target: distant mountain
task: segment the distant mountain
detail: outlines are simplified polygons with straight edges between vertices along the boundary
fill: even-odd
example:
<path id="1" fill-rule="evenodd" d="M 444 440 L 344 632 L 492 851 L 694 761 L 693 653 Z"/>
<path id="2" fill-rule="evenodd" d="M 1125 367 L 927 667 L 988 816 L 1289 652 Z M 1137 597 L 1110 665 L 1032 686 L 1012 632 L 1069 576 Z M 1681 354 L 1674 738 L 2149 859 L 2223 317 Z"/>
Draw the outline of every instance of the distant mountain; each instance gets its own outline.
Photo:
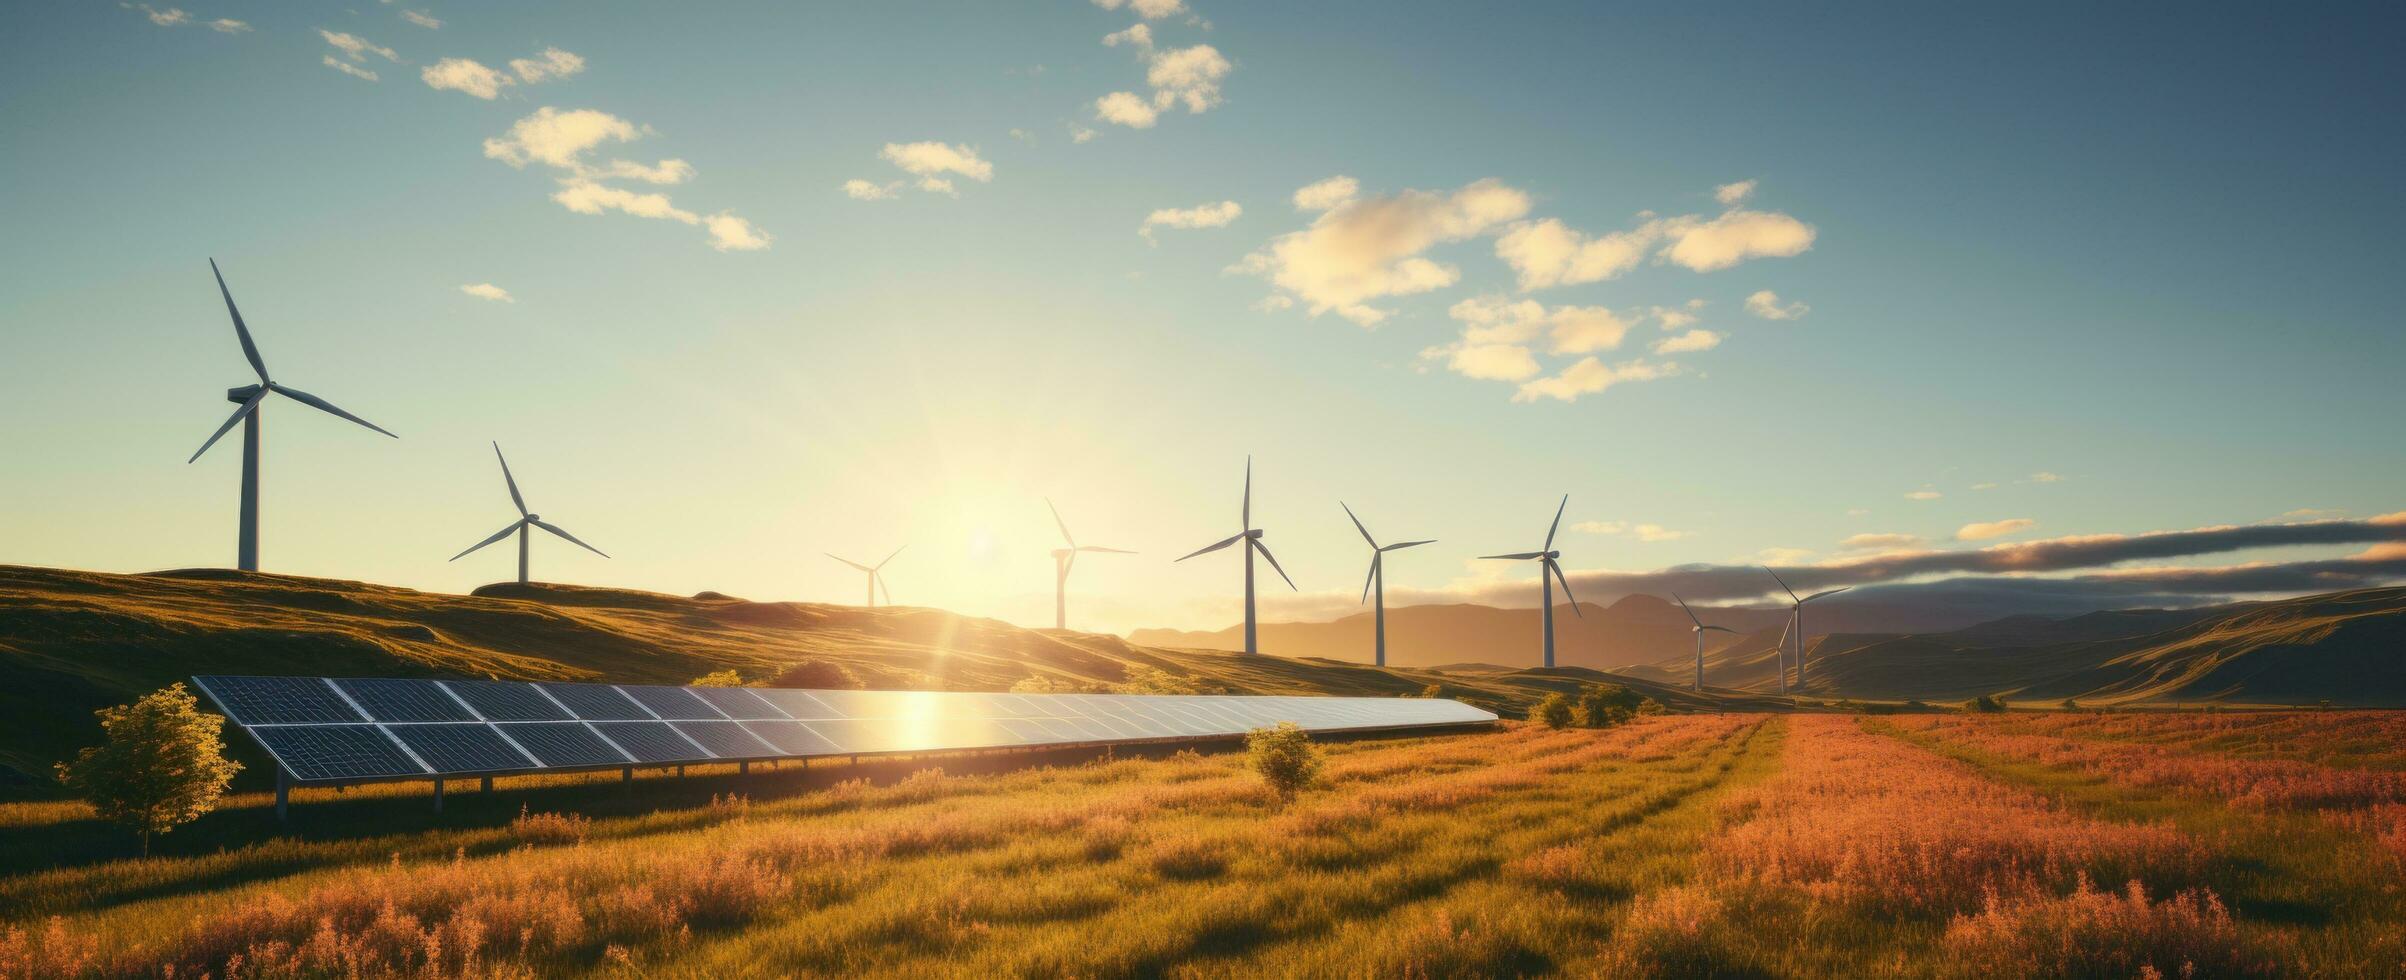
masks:
<path id="1" fill-rule="evenodd" d="M 1541 658 L 1540 612 L 1533 608 L 1501 608 L 1472 604 L 1398 606 L 1387 610 L 1389 665 L 1432 666 L 1471 663 L 1532 666 Z M 1691 649 L 1690 621 L 1672 602 L 1649 595 L 1631 595 L 1606 607 L 1582 602 L 1577 616 L 1567 604 L 1556 608 L 1557 664 L 1609 669 L 1649 663 Z M 1264 623 L 1259 629 L 1261 651 L 1278 655 L 1362 662 L 1371 657 L 1374 627 L 1372 614 L 1365 612 L 1326 623 Z M 1135 630 L 1128 638 L 1138 645 L 1241 650 L 1242 623 L 1217 631 Z M 1786 619 L 1785 609 L 1698 608 L 1708 622 L 1742 630 L 1777 629 Z M 1716 641 L 1726 641 L 1726 634 L 1711 634 Z"/>
<path id="2" fill-rule="evenodd" d="M 2324 699 L 2346 706 L 2406 706 L 2406 588 L 2386 588 L 2184 610 L 2134 610 L 2085 614 L 2058 620 L 2019 616 L 1949 632 L 1897 635 L 1839 633 L 1815 638 L 1808 655 L 1806 696 L 1958 701 L 1986 693 L 2051 704 L 2070 698 L 2085 703 L 2217 702 L 2272 705 L 2311 704 Z M 1707 686 L 1769 692 L 1777 684 L 1776 663 L 1765 654 L 1728 654 L 1759 649 L 1760 633 L 1707 656 Z M 1693 665 L 1687 658 L 1671 657 L 1623 671 L 1631 676 L 1668 684 L 1686 683 Z"/>

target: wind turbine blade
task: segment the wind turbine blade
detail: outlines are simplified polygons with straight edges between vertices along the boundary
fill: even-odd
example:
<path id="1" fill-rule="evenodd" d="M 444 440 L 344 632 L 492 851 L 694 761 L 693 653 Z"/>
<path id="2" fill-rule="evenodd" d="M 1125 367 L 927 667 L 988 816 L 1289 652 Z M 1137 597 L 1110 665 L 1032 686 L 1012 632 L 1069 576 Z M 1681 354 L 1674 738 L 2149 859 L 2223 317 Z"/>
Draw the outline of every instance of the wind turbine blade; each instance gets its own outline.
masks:
<path id="1" fill-rule="evenodd" d="M 1563 512 L 1567 505 L 1567 494 L 1565 494 L 1558 508 L 1545 540 L 1544 550 L 1552 550 L 1552 542 L 1556 535 Z"/>
<path id="2" fill-rule="evenodd" d="M 893 605 L 890 590 L 887 586 L 885 581 L 880 574 L 872 573 L 872 578 L 880 591 L 884 602 L 889 607 Z"/>
<path id="3" fill-rule="evenodd" d="M 1785 592 L 1786 590 L 1791 597 L 1792 601 L 1802 601 L 1796 599 L 1796 595 L 1787 585 L 1781 577 L 1777 575 L 1776 571 L 1767 566 L 1763 566 L 1765 571 L 1770 574 Z"/>
<path id="4" fill-rule="evenodd" d="M 504 473 L 509 492 L 515 506 L 523 517 L 529 513 L 504 457 L 496 440 L 493 444 L 499 461 Z"/>
<path id="5" fill-rule="evenodd" d="M 391 437 L 398 438 L 395 434 L 342 409 L 318 397 L 302 391 L 278 384 L 269 383 L 269 388 L 310 406 L 348 420 Z"/>
<path id="6" fill-rule="evenodd" d="M 246 358 L 263 384 L 269 384 L 268 372 L 243 319 L 230 295 L 221 273 L 212 258 L 210 262 L 212 270 L 237 331 L 238 338 Z"/>
<path id="7" fill-rule="evenodd" d="M 528 522 L 605 558 L 611 557 L 604 552 L 577 538 L 563 529 L 547 522 L 530 518 Z"/>
<path id="8" fill-rule="evenodd" d="M 1367 602 L 1371 585 L 1378 572 L 1381 556 L 1375 554 L 1367 572 L 1361 599 L 1358 601 Z"/>
<path id="9" fill-rule="evenodd" d="M 1290 586 L 1291 590 L 1300 591 L 1292 580 L 1284 571 L 1267 547 L 1257 538 L 1248 539 L 1252 547 L 1259 551 L 1263 556 Z"/>
<path id="10" fill-rule="evenodd" d="M 1851 589 L 1851 587 L 1843 587 L 1836 589 L 1828 590 L 1805 597 L 1804 599 L 1798 600 L 1798 604 L 1809 602 L 1824 597 L 1837 594 Z"/>
<path id="11" fill-rule="evenodd" d="M 510 524 L 486 539 L 452 557 L 449 561 L 455 561 L 475 551 L 504 539 L 519 530 L 526 522 L 522 519 Z"/>
<path id="12" fill-rule="evenodd" d="M 1192 552 L 1175 560 L 1181 562 L 1187 559 L 1222 549 L 1244 538 L 1245 534 L 1239 534 Z"/>
<path id="13" fill-rule="evenodd" d="M 898 556 L 901 551 L 907 548 L 907 544 L 897 548 L 894 552 L 889 554 L 888 558 L 877 563 L 875 568 L 880 569 L 886 564 L 890 562 L 894 557 Z"/>
<path id="14" fill-rule="evenodd" d="M 1523 560 L 1541 558 L 1545 552 L 1534 552 L 1507 554 L 1483 556 L 1477 556 L 1482 560 Z"/>
<path id="15" fill-rule="evenodd" d="M 1547 559 L 1544 563 L 1544 570 L 1550 570 L 1563 591 L 1566 599 L 1570 604 L 1576 617 L 1583 619 L 1583 614 L 1567 580 L 1558 563 Z"/>
<path id="16" fill-rule="evenodd" d="M 827 556 L 857 570 L 865 572 L 874 572 L 871 568 L 852 561 L 835 556 L 830 553 L 822 553 Z"/>
<path id="17" fill-rule="evenodd" d="M 1735 634 L 1735 630 L 1729 628 L 1717 626 L 1702 626 L 1700 631 L 1714 631 Z"/>
<path id="18" fill-rule="evenodd" d="M 1436 542 L 1433 538 L 1428 540 L 1409 541 L 1385 546 L 1379 548 L 1379 552 L 1389 552 Z"/>
<path id="19" fill-rule="evenodd" d="M 1068 549 L 1063 558 L 1061 572 L 1062 578 L 1065 582 L 1073 566 L 1078 549 Z"/>
<path id="20" fill-rule="evenodd" d="M 1250 456 L 1248 456 L 1246 465 L 1241 522 L 1244 529 L 1251 530 L 1250 511 Z"/>
<path id="21" fill-rule="evenodd" d="M 1674 593 L 1674 598 L 1689 617 L 1694 625 L 1700 628 L 1704 625 L 1701 622 L 1683 600 Z"/>
<path id="22" fill-rule="evenodd" d="M 1345 511 L 1367 543 L 1375 549 L 1379 549 L 1379 545 L 1362 524 L 1357 517 L 1344 502 L 1340 501 L 1340 505 Z"/>
<path id="23" fill-rule="evenodd" d="M 256 410 L 269 390 L 263 387 L 258 393 L 238 407 L 234 413 L 204 443 L 188 460 L 188 464 L 195 461 L 229 431 L 236 424 Z"/>
<path id="24" fill-rule="evenodd" d="M 1096 546 L 1082 546 L 1071 549 L 1076 552 L 1092 552 L 1126 554 L 1133 554 L 1138 553 L 1130 550 Z"/>
<path id="25" fill-rule="evenodd" d="M 1077 547 L 1074 539 L 1054 504 L 1046 497 L 1047 506 L 1055 518 L 1057 525 L 1065 540 L 1074 551 Z"/>

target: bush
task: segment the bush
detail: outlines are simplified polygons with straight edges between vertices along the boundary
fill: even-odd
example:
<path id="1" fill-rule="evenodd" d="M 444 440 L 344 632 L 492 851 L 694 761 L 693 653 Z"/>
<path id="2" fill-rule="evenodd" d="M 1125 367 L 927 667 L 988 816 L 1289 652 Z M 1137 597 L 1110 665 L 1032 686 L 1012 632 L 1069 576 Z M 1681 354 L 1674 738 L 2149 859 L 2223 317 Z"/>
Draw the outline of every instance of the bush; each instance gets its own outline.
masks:
<path id="1" fill-rule="evenodd" d="M 1432 699 L 1436 699 L 1444 697 L 1441 685 L 1432 683 L 1423 688 L 1419 696 L 1423 698 Z"/>
<path id="2" fill-rule="evenodd" d="M 1575 708 L 1572 700 L 1559 693 L 1550 693 L 1536 703 L 1531 710 L 1529 717 L 1551 728 L 1559 729 L 1569 727 L 1574 721 Z"/>
<path id="3" fill-rule="evenodd" d="M 1125 670 L 1123 683 L 1111 687 L 1111 693 L 1139 695 L 1188 695 L 1229 693 L 1224 688 L 1204 684 L 1194 677 L 1173 674 L 1157 668 L 1141 665 L 1130 665 Z"/>
<path id="4" fill-rule="evenodd" d="M 2083 710 L 2075 698 L 2066 698 L 2061 705 L 2062 710 L 2069 712 L 2077 712 Z"/>
<path id="5" fill-rule="evenodd" d="M 1623 686 L 1612 684 L 1600 684 L 1587 687 L 1577 697 L 1574 708 L 1575 722 L 1583 727 L 1606 728 L 1622 724 L 1636 717 L 1643 704 L 1650 700 Z"/>
<path id="6" fill-rule="evenodd" d="M 103 745 L 83 749 L 73 762 L 56 765 L 61 784 L 86 799 L 101 818 L 130 827 L 140 834 L 142 853 L 147 855 L 151 834 L 167 832 L 214 809 L 239 765 L 223 756 L 222 716 L 199 713 L 195 699 L 180 682 L 150 694 L 133 703 L 96 711 L 107 738 Z"/>
<path id="7" fill-rule="evenodd" d="M 705 674 L 689 682 L 689 686 L 702 687 L 741 687 L 746 685 L 735 669 L 726 669 Z"/>
<path id="8" fill-rule="evenodd" d="M 785 667 L 767 682 L 768 687 L 828 690 L 858 690 L 866 686 L 860 677 L 848 667 L 842 664 L 823 660 L 804 660 Z"/>
<path id="9" fill-rule="evenodd" d="M 1963 707 L 1966 712 L 1977 713 L 2001 713 L 2007 710 L 2006 704 L 2002 699 L 1989 695 L 1982 695 L 1966 701 Z"/>
<path id="10" fill-rule="evenodd" d="M 1300 791 L 1314 783 L 1322 762 L 1304 729 L 1291 722 L 1282 722 L 1275 726 L 1254 729 L 1245 736 L 1250 765 L 1283 801 L 1291 801 Z"/>
<path id="11" fill-rule="evenodd" d="M 1032 675 L 1017 682 L 1008 689 L 1012 693 L 1035 694 L 1074 693 L 1102 693 L 1102 689 L 1095 685 L 1081 684 L 1047 675 Z"/>

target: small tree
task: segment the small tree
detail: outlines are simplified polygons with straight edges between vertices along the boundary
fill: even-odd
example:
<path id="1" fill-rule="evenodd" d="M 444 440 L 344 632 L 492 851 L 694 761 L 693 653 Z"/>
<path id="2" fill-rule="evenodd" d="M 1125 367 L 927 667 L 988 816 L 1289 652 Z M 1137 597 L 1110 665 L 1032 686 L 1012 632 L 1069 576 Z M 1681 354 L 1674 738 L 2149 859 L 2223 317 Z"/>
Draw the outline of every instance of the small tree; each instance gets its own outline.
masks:
<path id="1" fill-rule="evenodd" d="M 708 673 L 692 680 L 688 686 L 703 687 L 741 687 L 746 685 L 735 669 L 725 669 Z"/>
<path id="2" fill-rule="evenodd" d="M 1981 695 L 1965 702 L 1964 711 L 1974 713 L 2000 713 L 2006 711 L 2006 706 L 2001 699 L 1988 695 Z"/>
<path id="3" fill-rule="evenodd" d="M 102 745 L 83 749 L 73 762 L 56 765 L 58 778 L 71 791 L 85 798 L 101 818 L 133 828 L 140 834 L 142 854 L 147 855 L 151 834 L 167 832 L 214 809 L 239 765 L 223 756 L 222 716 L 198 712 L 196 699 L 178 682 L 132 703 L 96 711 L 107 739 Z"/>
<path id="4" fill-rule="evenodd" d="M 1574 722 L 1574 703 L 1560 692 L 1548 694 L 1537 702 L 1530 712 L 1531 718 L 1542 723 L 1548 727 L 1558 729 L 1569 727 Z"/>
<path id="5" fill-rule="evenodd" d="M 865 686 L 860 677 L 848 667 L 840 663 L 821 660 L 804 660 L 786 667 L 768 681 L 768 686 L 778 688 L 796 688 L 826 690 L 858 690 Z"/>
<path id="6" fill-rule="evenodd" d="M 1443 697 L 1442 685 L 1433 683 L 1423 688 L 1419 695 L 1420 698 L 1435 699 Z"/>
<path id="7" fill-rule="evenodd" d="M 2077 712 L 2083 709 L 2075 698 L 2066 698 L 2062 703 L 2061 707 L 2064 711 L 2071 712 Z"/>
<path id="8" fill-rule="evenodd" d="M 1624 686 L 1613 684 L 1597 684 L 1583 689 L 1575 703 L 1575 720 L 1582 727 L 1599 728 L 1614 727 L 1634 718 L 1645 698 Z"/>
<path id="9" fill-rule="evenodd" d="M 1321 763 L 1320 756 L 1311 743 L 1307 732 L 1293 722 L 1282 722 L 1275 726 L 1255 728 L 1246 735 L 1246 742 L 1251 766 L 1284 802 L 1289 802 L 1316 779 Z"/>

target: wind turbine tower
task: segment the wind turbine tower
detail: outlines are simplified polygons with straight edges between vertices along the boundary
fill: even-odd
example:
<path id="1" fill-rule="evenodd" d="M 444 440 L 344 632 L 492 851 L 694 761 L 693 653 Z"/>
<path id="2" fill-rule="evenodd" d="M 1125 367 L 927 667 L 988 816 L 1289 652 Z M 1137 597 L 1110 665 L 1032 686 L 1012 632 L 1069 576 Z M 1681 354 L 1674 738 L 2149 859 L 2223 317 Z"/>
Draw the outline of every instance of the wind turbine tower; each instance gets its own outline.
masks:
<path id="1" fill-rule="evenodd" d="M 559 527 L 541 520 L 540 515 L 529 512 L 496 441 L 494 448 L 505 477 L 505 482 L 514 505 L 521 515 L 520 519 L 451 558 L 454 561 L 515 533 L 518 538 L 518 584 L 529 583 L 530 529 L 540 528 L 605 558 L 611 557 Z"/>
<path id="2" fill-rule="evenodd" d="M 1126 554 L 1136 553 L 1128 550 L 1096 546 L 1081 546 L 1077 544 L 1055 506 L 1047 499 L 1047 504 L 1064 538 L 1066 547 L 1052 551 L 1056 564 L 1056 629 L 1066 630 L 1066 581 L 1077 554 L 1083 552 Z"/>
<path id="3" fill-rule="evenodd" d="M 1805 636 L 1801 621 L 1801 609 L 1806 603 L 1847 591 L 1851 586 L 1828 590 L 1799 598 L 1775 571 L 1766 566 L 1764 570 L 1771 575 L 1792 600 L 1789 631 L 1794 637 L 1796 680 L 1795 687 L 1800 693 L 1806 687 Z"/>
<path id="4" fill-rule="evenodd" d="M 1735 634 L 1734 630 L 1718 626 L 1709 626 L 1702 623 L 1684 602 L 1674 593 L 1674 598 L 1691 620 L 1695 646 L 1694 672 L 1693 689 L 1701 694 L 1703 688 L 1704 656 L 1702 646 L 1704 632 L 1713 631 Z"/>
<path id="5" fill-rule="evenodd" d="M 1558 563 L 1560 553 L 1551 548 L 1567 501 L 1567 493 L 1560 504 L 1540 551 L 1480 557 L 1484 560 L 1536 560 L 1540 561 L 1541 598 L 1542 665 L 1547 668 L 1555 667 L 1555 646 L 1552 586 L 1559 581 L 1575 615 L 1584 618 Z"/>
<path id="6" fill-rule="evenodd" d="M 1383 603 L 1383 555 L 1388 552 L 1433 543 L 1434 539 L 1403 542 L 1382 547 L 1347 506 L 1340 500 L 1340 504 L 1374 552 L 1365 584 L 1364 598 L 1369 600 L 1375 592 L 1374 619 L 1374 666 L 1385 666 L 1385 633 Z"/>
<path id="7" fill-rule="evenodd" d="M 875 608 L 880 590 L 885 590 L 887 605 L 891 605 L 890 589 L 886 588 L 881 569 L 903 550 L 908 545 L 898 548 L 885 559 L 873 566 L 865 565 L 827 553 L 827 556 L 865 574 L 867 581 L 867 595 L 865 606 Z"/>
<path id="8" fill-rule="evenodd" d="M 1251 527 L 1250 510 L 1250 458 L 1248 456 L 1241 514 L 1241 530 L 1239 534 L 1199 549 L 1176 560 L 1180 562 L 1204 554 L 1223 549 L 1240 541 L 1246 542 L 1244 570 L 1244 627 L 1245 653 L 1250 655 L 1258 653 L 1253 557 L 1256 552 L 1271 564 L 1292 589 L 1297 589 L 1262 541 L 1264 531 Z"/>

